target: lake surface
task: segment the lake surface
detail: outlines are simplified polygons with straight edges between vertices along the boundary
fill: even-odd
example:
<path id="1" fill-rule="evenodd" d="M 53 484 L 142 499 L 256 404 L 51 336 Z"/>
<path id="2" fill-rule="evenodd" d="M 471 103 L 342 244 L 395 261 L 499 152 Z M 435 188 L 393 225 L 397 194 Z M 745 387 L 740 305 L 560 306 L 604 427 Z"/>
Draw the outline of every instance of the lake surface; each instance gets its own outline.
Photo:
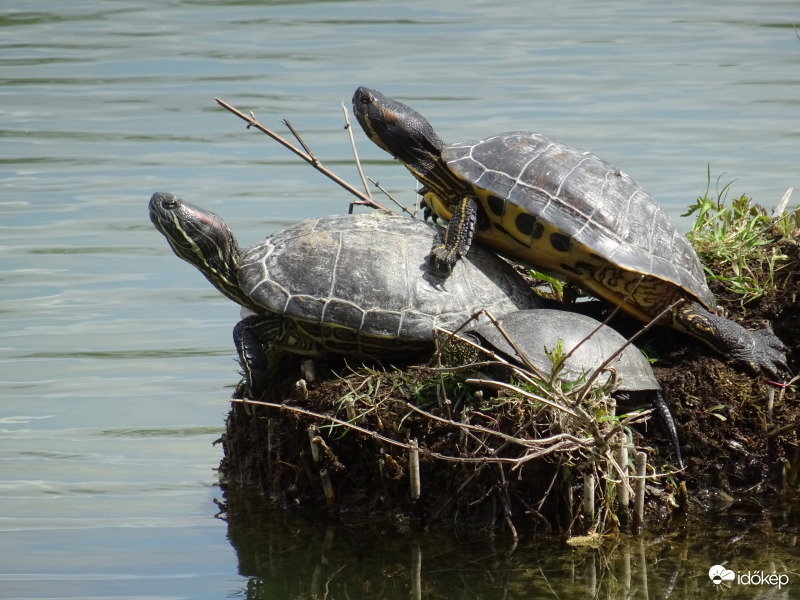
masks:
<path id="1" fill-rule="evenodd" d="M 280 118 L 287 117 L 318 157 L 351 183 L 358 181 L 342 113 L 358 84 L 373 87 L 416 107 L 447 141 L 516 129 L 536 130 L 604 157 L 635 178 L 686 228 L 685 207 L 705 190 L 708 165 L 712 178 L 772 208 L 790 186 L 800 185 L 800 42 L 791 24 L 800 22 L 797 2 L 658 3 L 654 2 L 455 2 L 207 2 L 49 1 L 4 2 L 0 8 L 0 478 L 0 598 L 148 598 L 297 597 L 311 590 L 314 570 L 283 564 L 294 550 L 326 540 L 303 536 L 309 526 L 290 522 L 280 540 L 266 544 L 281 556 L 250 570 L 241 544 L 231 544 L 227 523 L 216 518 L 218 439 L 238 375 L 230 337 L 239 309 L 209 286 L 196 270 L 176 258 L 147 219 L 147 202 L 154 191 L 170 191 L 222 215 L 244 245 L 306 217 L 345 212 L 353 197 L 213 102 L 218 96 L 283 132 Z M 325 573 L 339 597 L 409 597 L 411 574 L 393 579 L 387 564 L 413 565 L 416 544 L 424 556 L 422 597 L 526 597 L 546 581 L 564 597 L 590 596 L 593 583 L 564 566 L 573 551 L 565 546 L 542 576 L 533 563 L 562 542 L 503 556 L 482 540 L 466 565 L 473 574 L 484 568 L 532 569 L 517 587 L 470 587 L 457 561 L 459 545 L 417 540 L 391 530 L 374 542 L 386 560 L 363 563 L 388 586 L 379 593 L 340 586 L 348 571 Z M 355 130 L 365 171 L 409 205 L 415 200 L 413 178 Z M 771 563 L 740 567 L 787 571 L 792 540 L 765 536 L 753 517 L 722 525 L 719 540 L 740 534 L 767 541 Z M 726 541 L 713 548 L 685 540 L 701 566 L 679 573 L 679 582 L 709 593 L 708 567 L 725 559 Z M 670 577 L 658 575 L 652 595 L 664 593 Z M 796 517 L 784 521 L 796 534 Z"/>

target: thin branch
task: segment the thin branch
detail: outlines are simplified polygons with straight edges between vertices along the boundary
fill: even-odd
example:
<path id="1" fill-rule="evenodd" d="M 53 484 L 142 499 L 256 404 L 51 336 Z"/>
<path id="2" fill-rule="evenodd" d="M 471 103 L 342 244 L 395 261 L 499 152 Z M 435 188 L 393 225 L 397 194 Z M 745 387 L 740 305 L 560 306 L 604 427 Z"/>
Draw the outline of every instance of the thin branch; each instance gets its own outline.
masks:
<path id="1" fill-rule="evenodd" d="M 588 392 L 592 384 L 603 371 L 605 371 L 610 363 L 618 358 L 627 346 L 631 345 L 634 341 L 660 321 L 663 316 L 672 311 L 676 306 L 685 300 L 679 299 L 668 306 L 659 313 L 656 317 L 652 319 L 633 335 L 608 358 L 595 369 L 582 387 L 576 401 L 580 402 Z"/>
<path id="2" fill-rule="evenodd" d="M 574 450 L 581 447 L 585 447 L 593 441 L 591 438 L 578 438 L 570 434 L 559 434 L 550 438 L 538 440 L 521 440 L 489 429 L 448 421 L 454 426 L 463 428 L 478 429 L 484 433 L 495 435 L 524 447 L 533 448 L 544 443 L 556 442 L 553 446 L 538 449 L 534 452 L 530 452 L 518 458 L 509 458 L 492 456 L 470 457 L 458 457 L 441 454 L 422 447 L 418 448 L 419 452 L 434 458 L 453 462 L 474 463 L 501 463 L 516 464 L 527 461 L 534 457 L 549 453 L 556 449 Z M 350 428 L 363 434 L 391 445 L 407 450 L 411 448 L 410 444 L 396 440 L 342 419 L 332 416 L 285 404 L 245 399 L 232 399 L 231 402 L 247 405 L 258 405 L 285 411 L 301 414 L 324 421 L 329 421 Z"/>
<path id="3" fill-rule="evenodd" d="M 519 394 L 529 399 L 543 403 L 568 414 L 574 417 L 579 415 L 569 408 L 562 406 L 543 397 L 525 391 L 511 384 L 507 384 L 499 381 L 474 378 L 464 380 L 468 384 L 479 384 L 493 389 L 508 390 Z"/>
<path id="4" fill-rule="evenodd" d="M 410 211 L 403 205 L 397 200 L 378 182 L 372 178 L 368 177 L 369 181 L 397 206 L 404 212 L 410 216 L 416 219 L 416 208 L 414 214 Z"/>
<path id="5" fill-rule="evenodd" d="M 374 208 L 394 212 L 374 199 L 364 194 L 321 164 L 316 158 L 293 145 L 278 134 L 269 129 L 260 123 L 253 115 L 249 116 L 243 113 L 219 98 L 214 99 L 221 106 L 241 119 L 248 123 L 248 128 L 254 127 L 263 133 L 267 135 L 304 160 L 320 172 L 335 182 L 349 192 L 359 198 L 360 203 Z"/>
<path id="6" fill-rule="evenodd" d="M 766 437 L 770 438 L 782 435 L 790 432 L 796 430 L 800 429 L 800 423 L 794 422 L 796 423 L 791 423 L 772 430 L 772 431 L 766 433 Z"/>
<path id="7" fill-rule="evenodd" d="M 310 149 L 305 143 L 302 139 L 298 132 L 297 132 L 286 118 L 283 118 L 282 121 L 287 128 L 288 128 L 295 138 L 301 145 L 305 151 L 313 161 L 312 164 L 316 166 L 320 164 L 318 159 L 314 155 Z M 252 111 L 251 112 L 251 116 L 254 118 Z"/>
<path id="8" fill-rule="evenodd" d="M 370 197 L 372 197 L 371 193 L 367 184 L 365 176 L 362 169 L 350 123 L 348 111 L 344 103 L 342 103 L 342 107 L 345 120 L 345 129 L 347 130 L 353 152 L 355 163 L 360 177 L 366 193 Z"/>
<path id="9" fill-rule="evenodd" d="M 517 345 L 505 331 L 501 325 L 489 311 L 484 308 L 482 311 L 514 351 L 523 364 L 535 377 L 539 377 L 544 381 L 550 379 L 544 377 L 542 373 L 533 364 L 526 355 Z"/>
<path id="10" fill-rule="evenodd" d="M 470 430 L 486 434 L 490 434 L 500 438 L 507 442 L 528 447 L 546 444 L 566 439 L 582 445 L 592 438 L 578 438 L 570 434 L 559 434 L 546 438 L 527 439 L 527 440 L 476 425 L 467 424 L 437 416 L 414 405 L 412 403 L 406 402 L 407 407 L 429 419 L 454 426 L 461 429 Z"/>

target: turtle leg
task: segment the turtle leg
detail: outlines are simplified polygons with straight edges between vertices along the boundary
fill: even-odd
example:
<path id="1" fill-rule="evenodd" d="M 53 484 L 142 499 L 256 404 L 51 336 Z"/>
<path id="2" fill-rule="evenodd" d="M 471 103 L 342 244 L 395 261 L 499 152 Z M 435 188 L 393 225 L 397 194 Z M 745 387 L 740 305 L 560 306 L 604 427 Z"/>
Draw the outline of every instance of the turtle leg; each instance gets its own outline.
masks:
<path id="1" fill-rule="evenodd" d="M 476 226 L 478 214 L 478 202 L 473 196 L 467 196 L 454 206 L 451 218 L 445 231 L 444 240 L 434 245 L 429 256 L 431 260 L 439 266 L 451 269 L 462 256 L 466 255 L 471 245 Z"/>
<path id="2" fill-rule="evenodd" d="M 702 340 L 726 356 L 731 358 L 754 374 L 765 374 L 778 379 L 780 369 L 787 369 L 784 343 L 770 331 L 766 329 L 751 331 L 730 320 L 713 314 L 696 302 L 680 304 L 673 312 L 673 323 L 680 329 L 693 336 Z"/>
<path id="3" fill-rule="evenodd" d="M 679 466 L 682 470 L 684 467 L 680 445 L 673 417 L 668 405 L 660 391 L 656 391 L 653 400 L 653 406 L 656 410 L 663 424 L 666 428 L 672 443 Z"/>
<path id="4" fill-rule="evenodd" d="M 248 316 L 237 323 L 233 330 L 233 338 L 243 373 L 245 394 L 249 399 L 257 399 L 265 395 L 269 378 L 268 376 L 267 361 L 263 343 L 260 336 L 256 332 L 257 325 L 263 320 L 260 316 Z"/>

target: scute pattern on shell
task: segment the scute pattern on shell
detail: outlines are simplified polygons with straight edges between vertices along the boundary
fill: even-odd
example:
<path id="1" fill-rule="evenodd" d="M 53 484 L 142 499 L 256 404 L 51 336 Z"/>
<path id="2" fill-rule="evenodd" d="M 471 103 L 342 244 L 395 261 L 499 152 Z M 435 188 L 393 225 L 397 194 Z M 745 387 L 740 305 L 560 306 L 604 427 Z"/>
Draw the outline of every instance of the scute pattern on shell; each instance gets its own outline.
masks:
<path id="1" fill-rule="evenodd" d="M 432 326 L 455 328 L 482 307 L 496 315 L 537 305 L 536 297 L 513 269 L 489 251 L 478 246 L 448 274 L 437 274 L 429 265 L 428 256 L 437 228 L 417 220 L 375 213 L 366 215 L 331 216 L 306 220 L 243 251 L 240 263 L 239 282 L 242 290 L 266 310 L 308 322 L 330 325 L 356 332 L 353 344 L 357 345 L 359 336 L 386 338 L 386 351 L 402 347 L 405 340 L 432 340 Z M 375 347 L 374 339 L 366 346 Z"/>
<path id="2" fill-rule="evenodd" d="M 629 177 L 599 157 L 541 135 L 524 132 L 507 132 L 478 142 L 466 141 L 447 146 L 442 156 L 452 171 L 475 187 L 523 207 L 537 217 L 551 224 L 609 261 L 627 270 L 664 280 L 678 285 L 708 308 L 713 309 L 715 301 L 707 285 L 700 262 L 686 237 L 678 231 L 674 223 L 647 192 Z"/>

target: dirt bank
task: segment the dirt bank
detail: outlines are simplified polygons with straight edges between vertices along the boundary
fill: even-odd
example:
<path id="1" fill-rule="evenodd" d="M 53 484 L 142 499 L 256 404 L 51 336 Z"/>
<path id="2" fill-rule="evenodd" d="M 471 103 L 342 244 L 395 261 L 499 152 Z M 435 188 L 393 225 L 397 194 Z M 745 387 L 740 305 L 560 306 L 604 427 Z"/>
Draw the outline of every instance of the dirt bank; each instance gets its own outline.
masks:
<path id="1" fill-rule="evenodd" d="M 597 431 L 576 417 L 510 391 L 496 391 L 464 383 L 470 373 L 443 373 L 421 370 L 410 365 L 361 367 L 340 362 L 316 362 L 317 381 L 303 389 L 294 386 L 302 376 L 299 358 L 275 357 L 276 387 L 265 401 L 271 406 L 233 403 L 222 442 L 226 453 L 220 467 L 224 488 L 258 490 L 279 506 L 327 506 L 336 513 L 369 512 L 420 525 L 475 526 L 513 533 L 521 529 L 569 530 L 574 533 L 628 527 L 633 507 L 620 502 L 617 450 L 597 441 L 613 442 L 629 431 L 628 442 L 647 455 L 649 479 L 645 489 L 650 528 L 667 526 L 684 511 L 710 510 L 742 498 L 768 500 L 798 488 L 800 464 L 797 430 L 800 414 L 795 390 L 739 371 L 707 347 L 670 330 L 654 327 L 640 340 L 650 357 L 656 357 L 655 370 L 677 423 L 686 469 L 678 473 L 669 438 L 655 419 L 634 425 L 605 417 L 615 407 L 606 393 L 580 400 L 596 421 Z M 797 372 L 800 317 L 796 297 L 800 283 L 800 253 L 796 242 L 774 236 L 768 242 L 782 256 L 772 289 L 742 307 L 741 297 L 720 282 L 710 284 L 728 317 L 751 329 L 770 326 L 785 343 L 790 371 Z M 619 321 L 621 330 L 634 330 L 641 325 Z M 576 396 L 566 396 L 563 401 L 568 407 Z M 595 493 L 586 500 L 587 486 Z"/>

